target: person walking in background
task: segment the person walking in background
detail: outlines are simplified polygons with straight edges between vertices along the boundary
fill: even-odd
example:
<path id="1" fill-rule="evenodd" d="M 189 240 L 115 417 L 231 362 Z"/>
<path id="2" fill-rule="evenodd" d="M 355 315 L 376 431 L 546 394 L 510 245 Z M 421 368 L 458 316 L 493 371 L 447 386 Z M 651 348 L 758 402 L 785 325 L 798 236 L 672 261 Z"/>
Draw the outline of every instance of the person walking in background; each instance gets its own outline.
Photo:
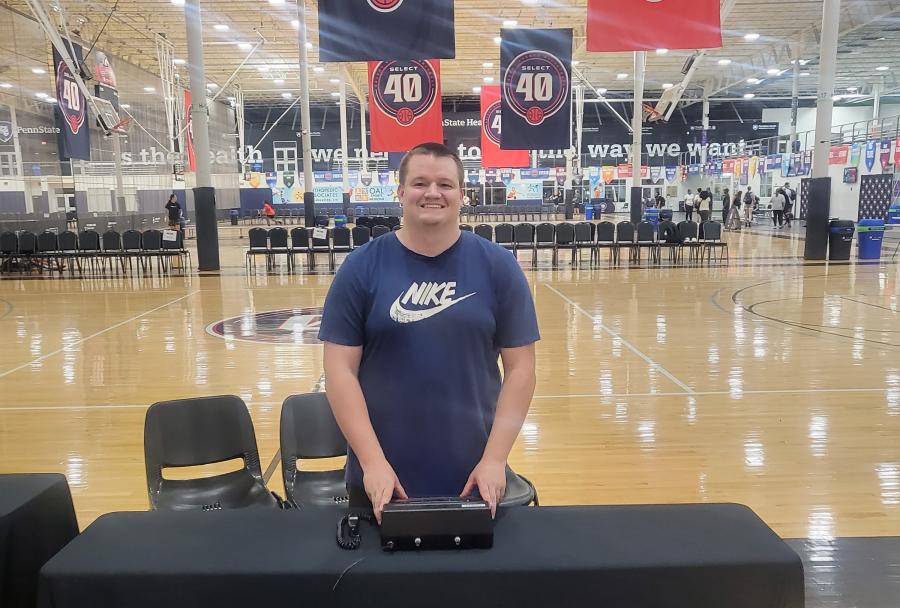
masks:
<path id="1" fill-rule="evenodd" d="M 685 199 L 684 203 L 686 215 L 686 221 L 692 221 L 694 204 L 694 197 L 691 190 L 688 189 Z"/>
<path id="2" fill-rule="evenodd" d="M 731 204 L 730 190 L 726 187 L 723 193 L 722 204 L 723 205 L 722 212 L 722 223 L 726 225 L 728 220 Z"/>
<path id="3" fill-rule="evenodd" d="M 754 199 L 755 197 L 750 186 L 744 196 L 743 200 L 744 222 L 745 226 L 749 228 L 751 226 L 752 218 L 752 213 L 754 205 Z"/>
<path id="4" fill-rule="evenodd" d="M 175 194 L 171 194 L 168 201 L 165 206 L 166 211 L 167 211 L 168 225 L 170 229 L 178 229 L 180 222 L 182 208 Z"/>
<path id="5" fill-rule="evenodd" d="M 276 213 L 274 208 L 267 199 L 263 204 L 262 211 L 262 215 L 265 217 L 267 226 L 269 225 L 274 221 L 277 225 Z"/>
<path id="6" fill-rule="evenodd" d="M 778 229 L 782 228 L 784 216 L 785 198 L 784 189 L 778 188 L 772 198 L 771 201 L 773 213 L 773 228 Z"/>
<path id="7" fill-rule="evenodd" d="M 731 230 L 740 231 L 742 226 L 741 217 L 742 191 L 737 191 L 731 203 L 729 216 L 725 226 L 726 230 Z"/>
<path id="8" fill-rule="evenodd" d="M 785 204 L 784 215 L 785 225 L 789 228 L 792 226 L 791 221 L 793 218 L 793 209 L 796 203 L 796 190 L 793 189 L 787 181 L 784 186 L 785 198 Z"/>
<path id="9" fill-rule="evenodd" d="M 701 191 L 699 195 L 699 202 L 697 203 L 697 207 L 700 218 L 700 223 L 699 234 L 701 241 L 704 237 L 704 224 L 710 220 L 712 205 L 712 196 L 711 192 L 707 190 L 708 191 Z"/>

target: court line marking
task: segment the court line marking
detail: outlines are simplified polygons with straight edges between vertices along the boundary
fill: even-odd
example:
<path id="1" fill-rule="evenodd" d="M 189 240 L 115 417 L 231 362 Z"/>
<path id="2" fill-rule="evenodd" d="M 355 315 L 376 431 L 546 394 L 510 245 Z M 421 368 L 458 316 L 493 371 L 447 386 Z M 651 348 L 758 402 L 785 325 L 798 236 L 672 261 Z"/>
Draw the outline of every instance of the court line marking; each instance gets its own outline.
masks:
<path id="1" fill-rule="evenodd" d="M 86 337 L 78 340 L 66 345 L 59 349 L 11 369 L 0 373 L 0 378 L 3 378 L 15 372 L 45 360 L 60 353 L 65 352 L 89 340 L 146 316 L 194 295 L 198 292 L 193 290 L 192 292 L 154 308 L 108 327 Z"/>
<path id="2" fill-rule="evenodd" d="M 590 319 L 613 338 L 618 340 L 630 350 L 641 358 L 649 365 L 651 369 L 655 369 L 682 389 L 686 394 L 691 395 L 695 394 L 694 390 L 686 384 L 681 381 L 660 364 L 656 362 L 623 337 L 602 323 L 598 322 L 595 316 L 591 314 L 575 302 L 547 283 L 542 284 L 552 291 L 578 311 Z"/>
<path id="3" fill-rule="evenodd" d="M 898 388 L 834 388 L 830 389 L 772 389 L 729 391 L 694 391 L 691 396 L 701 397 L 706 396 L 751 395 L 774 394 L 817 394 L 840 393 L 883 393 L 899 390 Z M 8 411 L 51 411 L 84 410 L 148 409 L 150 404 L 101 404 L 93 405 L 79 404 L 77 405 L 51 406 L 0 406 L 0 413 Z M 606 394 L 596 393 L 584 394 L 538 395 L 533 397 L 533 400 L 577 398 L 620 398 L 653 397 L 683 397 L 687 395 L 682 392 L 658 392 L 654 393 L 616 393 Z M 283 403 L 279 402 L 253 402 L 247 403 L 249 408 L 260 407 L 271 407 Z"/>

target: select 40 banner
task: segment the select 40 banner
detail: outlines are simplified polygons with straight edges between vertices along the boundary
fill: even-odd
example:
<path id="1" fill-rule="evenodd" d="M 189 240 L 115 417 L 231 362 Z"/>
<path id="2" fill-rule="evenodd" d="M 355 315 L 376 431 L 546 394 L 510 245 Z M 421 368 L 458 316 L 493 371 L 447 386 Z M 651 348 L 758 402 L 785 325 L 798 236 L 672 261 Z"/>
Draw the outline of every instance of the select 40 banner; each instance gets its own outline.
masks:
<path id="1" fill-rule="evenodd" d="M 599 52 L 632 51 L 652 50 L 661 48 L 680 49 L 718 48 L 722 46 L 720 11 L 720 0 L 588 0 L 587 15 L 587 50 Z"/>
<path id="2" fill-rule="evenodd" d="M 530 167 L 530 152 L 526 150 L 501 150 L 501 143 L 503 138 L 502 131 L 501 95 L 499 86 L 483 86 L 481 92 L 481 115 L 482 123 L 481 144 L 482 158 L 481 163 L 484 168 Z"/>
<path id="3" fill-rule="evenodd" d="M 572 29 L 503 29 L 501 47 L 501 83 L 503 134 L 500 147 L 505 150 L 543 150 L 569 147 L 571 126 L 571 73 Z"/>
<path id="4" fill-rule="evenodd" d="M 443 136 L 439 60 L 391 60 L 368 63 L 370 99 L 371 147 L 372 152 L 405 152 L 417 145 L 426 142 L 443 142 Z"/>
<path id="5" fill-rule="evenodd" d="M 455 57 L 454 0 L 318 0 L 319 29 L 319 57 L 321 62 L 338 62 L 425 59 L 449 59 Z"/>
<path id="6" fill-rule="evenodd" d="M 79 88 L 66 63 L 54 48 L 53 53 L 55 72 L 57 105 L 55 109 L 57 126 L 60 130 L 59 138 L 60 160 L 76 159 L 90 160 L 90 146 L 89 125 L 87 119 L 87 100 Z M 83 60 L 82 47 L 75 43 L 71 43 L 76 65 Z"/>

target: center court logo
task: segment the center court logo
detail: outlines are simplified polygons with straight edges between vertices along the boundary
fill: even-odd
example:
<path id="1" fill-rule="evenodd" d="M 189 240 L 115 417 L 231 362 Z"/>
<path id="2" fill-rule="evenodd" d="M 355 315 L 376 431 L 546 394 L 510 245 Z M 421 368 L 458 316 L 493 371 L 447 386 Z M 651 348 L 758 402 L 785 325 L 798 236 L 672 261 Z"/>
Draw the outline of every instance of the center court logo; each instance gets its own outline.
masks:
<path id="1" fill-rule="evenodd" d="M 455 299 L 457 282 L 428 282 L 414 283 L 394 301 L 390 309 L 390 317 L 396 322 L 405 324 L 421 321 L 432 317 L 469 298 L 478 292 L 474 292 Z"/>
<path id="2" fill-rule="evenodd" d="M 231 340 L 265 343 L 308 345 L 322 344 L 318 337 L 322 314 L 322 307 L 268 311 L 256 313 L 251 313 L 218 321 L 207 326 L 207 332 L 212 335 Z"/>
<path id="3" fill-rule="evenodd" d="M 368 0 L 368 3 L 371 7 L 380 12 L 391 12 L 397 9 L 402 4 L 403 0 Z"/>

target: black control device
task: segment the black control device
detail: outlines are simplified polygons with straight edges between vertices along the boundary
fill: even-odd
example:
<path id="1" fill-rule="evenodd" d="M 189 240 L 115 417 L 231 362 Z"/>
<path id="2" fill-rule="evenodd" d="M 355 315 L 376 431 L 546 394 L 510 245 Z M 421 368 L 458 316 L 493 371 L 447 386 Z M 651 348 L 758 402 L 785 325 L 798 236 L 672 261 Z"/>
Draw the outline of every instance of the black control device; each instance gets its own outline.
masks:
<path id="1" fill-rule="evenodd" d="M 493 545 L 493 529 L 494 523 L 488 504 L 484 500 L 466 497 L 448 497 L 444 498 L 422 498 L 393 501 L 384 507 L 380 529 L 383 548 L 388 551 L 409 550 L 488 548 Z"/>

